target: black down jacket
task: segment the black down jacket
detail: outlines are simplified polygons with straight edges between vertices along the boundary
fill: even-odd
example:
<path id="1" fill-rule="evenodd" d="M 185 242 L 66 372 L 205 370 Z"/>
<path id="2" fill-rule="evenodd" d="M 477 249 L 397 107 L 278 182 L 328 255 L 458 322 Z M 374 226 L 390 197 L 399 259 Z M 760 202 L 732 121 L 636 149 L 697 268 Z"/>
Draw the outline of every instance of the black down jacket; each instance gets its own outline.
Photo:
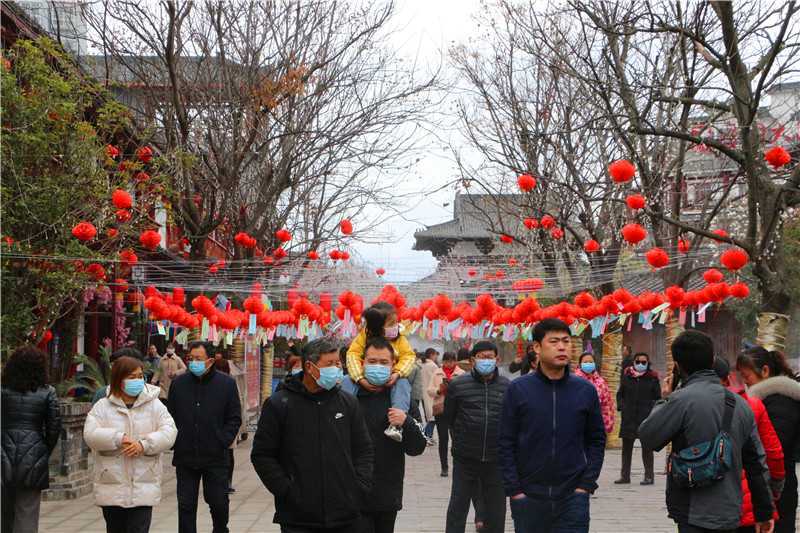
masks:
<path id="1" fill-rule="evenodd" d="M 654 371 L 650 370 L 640 377 L 636 377 L 633 372 L 633 367 L 629 367 L 625 370 L 616 398 L 618 411 L 622 412 L 619 436 L 623 438 L 638 438 L 638 427 L 649 415 L 655 404 L 661 397 L 659 377 Z"/>
<path id="2" fill-rule="evenodd" d="M 43 490 L 49 488 L 49 458 L 60 436 L 61 428 L 59 405 L 55 389 L 49 385 L 35 391 L 22 393 L 5 387 L 2 388 L 2 417 L 0 424 L 2 428 L 2 487 L 10 487 Z"/>
<path id="3" fill-rule="evenodd" d="M 456 458 L 486 462 L 498 462 L 498 436 L 504 396 L 509 383 L 508 379 L 499 375 L 496 369 L 490 381 L 486 381 L 474 369 L 471 373 L 458 376 L 450 382 L 445 400 L 444 415 L 453 431 L 452 456 Z"/>

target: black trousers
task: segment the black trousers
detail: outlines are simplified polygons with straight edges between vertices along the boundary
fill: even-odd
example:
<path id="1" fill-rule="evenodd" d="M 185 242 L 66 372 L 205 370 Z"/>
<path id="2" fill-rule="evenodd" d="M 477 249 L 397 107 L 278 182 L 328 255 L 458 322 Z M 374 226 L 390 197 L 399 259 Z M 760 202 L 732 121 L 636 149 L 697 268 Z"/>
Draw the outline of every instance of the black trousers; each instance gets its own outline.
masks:
<path id="1" fill-rule="evenodd" d="M 737 530 L 713 530 L 690 525 L 688 524 L 678 524 L 678 532 L 681 533 L 735 533 Z"/>
<path id="2" fill-rule="evenodd" d="M 443 416 L 437 416 L 435 420 L 439 442 L 438 443 L 440 463 L 442 471 L 448 471 L 448 456 L 449 434 L 449 426 L 446 420 Z"/>
<path id="3" fill-rule="evenodd" d="M 421 412 L 419 408 L 420 400 L 414 399 L 412 397 L 411 405 L 408 414 L 416 421 L 421 424 L 422 420 Z"/>
<path id="4" fill-rule="evenodd" d="M 473 498 L 480 499 L 482 504 L 481 517 L 484 523 L 483 533 L 500 533 L 504 532 L 506 509 L 506 502 L 501 474 L 498 463 L 485 463 L 478 461 L 454 458 L 451 492 L 446 521 L 446 533 L 464 533 L 470 502 Z M 480 494 L 475 496 L 474 491 L 476 486 L 480 486 Z"/>
<path id="5" fill-rule="evenodd" d="M 362 517 L 360 521 L 360 526 L 359 533 L 393 533 L 394 531 L 397 514 L 396 510 L 387 512 L 369 513 L 362 512 Z"/>
<path id="6" fill-rule="evenodd" d="M 230 466 L 228 482 L 228 487 L 233 489 L 233 483 L 232 483 L 235 464 L 234 450 L 231 448 L 228 449 L 228 454 Z"/>
<path id="7" fill-rule="evenodd" d="M 795 533 L 796 519 L 798 507 L 798 481 L 794 463 L 790 461 L 786 461 L 786 476 L 783 491 L 780 498 L 777 503 L 777 509 L 780 517 L 775 526 L 774 533 Z"/>
<path id="8" fill-rule="evenodd" d="M 178 533 L 197 533 L 196 523 L 200 481 L 202 481 L 204 498 L 210 509 L 213 525 L 213 533 L 229 533 L 228 527 L 229 511 L 229 497 L 228 492 L 230 471 L 227 465 L 216 465 L 199 468 L 176 466 L 178 509 L 179 513 L 178 522 Z"/>
<path id="9" fill-rule="evenodd" d="M 107 533 L 146 533 L 149 531 L 152 517 L 152 507 L 146 506 L 126 508 L 115 506 L 103 506 L 102 509 L 103 516 L 106 522 L 106 529 Z"/>
<path id="10" fill-rule="evenodd" d="M 629 480 L 631 475 L 632 456 L 635 438 L 623 438 L 622 457 L 622 463 L 621 478 Z M 653 450 L 642 446 L 641 451 L 644 468 L 645 472 L 644 477 L 648 479 L 654 479 L 654 454 Z"/>
<path id="11" fill-rule="evenodd" d="M 357 530 L 358 524 L 351 524 L 347 526 L 336 528 L 329 528 L 325 529 L 319 528 L 311 528 L 300 526 L 293 526 L 281 525 L 281 533 L 352 533 Z"/>

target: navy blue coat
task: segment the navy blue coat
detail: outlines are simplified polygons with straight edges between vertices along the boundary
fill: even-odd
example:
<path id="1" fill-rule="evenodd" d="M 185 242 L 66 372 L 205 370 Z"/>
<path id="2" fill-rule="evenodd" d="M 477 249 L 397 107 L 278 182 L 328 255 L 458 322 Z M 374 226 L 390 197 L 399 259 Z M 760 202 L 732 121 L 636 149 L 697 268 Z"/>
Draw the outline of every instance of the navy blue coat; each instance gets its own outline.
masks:
<path id="1" fill-rule="evenodd" d="M 572 494 L 577 487 L 593 493 L 602 467 L 606 437 L 599 401 L 595 388 L 589 381 L 566 373 L 562 379 L 552 381 L 539 371 L 513 380 L 505 393 L 500 424 L 499 445 L 499 457 L 503 475 L 506 494 L 510 496 L 520 493 L 536 498 L 561 499 Z"/>

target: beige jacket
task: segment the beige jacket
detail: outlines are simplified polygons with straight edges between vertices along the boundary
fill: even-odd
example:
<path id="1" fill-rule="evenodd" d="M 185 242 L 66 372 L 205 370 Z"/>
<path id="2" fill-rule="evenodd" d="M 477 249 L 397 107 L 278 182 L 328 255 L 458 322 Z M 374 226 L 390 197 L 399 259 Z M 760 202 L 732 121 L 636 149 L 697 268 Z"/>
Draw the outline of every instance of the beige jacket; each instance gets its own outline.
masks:
<path id="1" fill-rule="evenodd" d="M 186 371 L 186 365 L 176 353 L 171 358 L 166 355 L 162 356 L 158 368 L 153 377 L 152 383 L 160 385 L 161 389 L 159 398 L 167 399 L 171 381 L 175 378 Z"/>
<path id="2" fill-rule="evenodd" d="M 436 406 L 443 406 L 446 396 L 440 393 L 440 386 L 446 379 L 446 374 L 442 368 L 438 368 L 432 377 L 430 385 L 427 390 L 427 395 L 433 399 L 432 412 Z M 465 373 L 457 364 L 454 368 L 451 379 L 456 377 Z"/>
<path id="3" fill-rule="evenodd" d="M 84 439 L 94 454 L 94 493 L 96 506 L 117 506 L 125 508 L 157 505 L 161 497 L 162 465 L 161 455 L 173 445 L 178 432 L 173 420 L 163 403 L 158 400 L 160 388 L 146 384 L 144 389 L 129 410 L 120 398 L 112 395 L 98 401 L 87 416 L 84 427 Z M 121 453 L 121 443 L 124 435 L 128 435 L 132 440 L 141 442 L 144 449 L 143 455 L 133 458 L 124 457 Z"/>
<path id="4" fill-rule="evenodd" d="M 427 359 L 422 365 L 421 371 L 421 375 L 423 390 L 427 390 L 430 386 L 433 376 L 439 368 L 435 363 Z M 429 421 L 433 420 L 432 407 L 433 409 L 433 398 L 427 394 L 423 394 L 423 402 L 426 420 Z"/>

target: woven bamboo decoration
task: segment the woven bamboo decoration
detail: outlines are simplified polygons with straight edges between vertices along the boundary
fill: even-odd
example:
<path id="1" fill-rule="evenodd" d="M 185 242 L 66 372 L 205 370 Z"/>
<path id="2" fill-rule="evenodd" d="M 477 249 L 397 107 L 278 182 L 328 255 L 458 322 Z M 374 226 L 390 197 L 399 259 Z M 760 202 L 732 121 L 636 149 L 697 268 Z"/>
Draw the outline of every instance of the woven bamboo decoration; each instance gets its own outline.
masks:
<path id="1" fill-rule="evenodd" d="M 601 374 L 607 383 L 612 397 L 616 397 L 620 382 L 620 376 L 622 360 L 622 353 L 623 335 L 619 332 L 607 333 L 603 335 L 602 361 Z M 619 437 L 620 416 L 617 415 L 613 431 L 608 435 L 607 439 L 606 448 L 621 448 L 621 440 Z"/>

